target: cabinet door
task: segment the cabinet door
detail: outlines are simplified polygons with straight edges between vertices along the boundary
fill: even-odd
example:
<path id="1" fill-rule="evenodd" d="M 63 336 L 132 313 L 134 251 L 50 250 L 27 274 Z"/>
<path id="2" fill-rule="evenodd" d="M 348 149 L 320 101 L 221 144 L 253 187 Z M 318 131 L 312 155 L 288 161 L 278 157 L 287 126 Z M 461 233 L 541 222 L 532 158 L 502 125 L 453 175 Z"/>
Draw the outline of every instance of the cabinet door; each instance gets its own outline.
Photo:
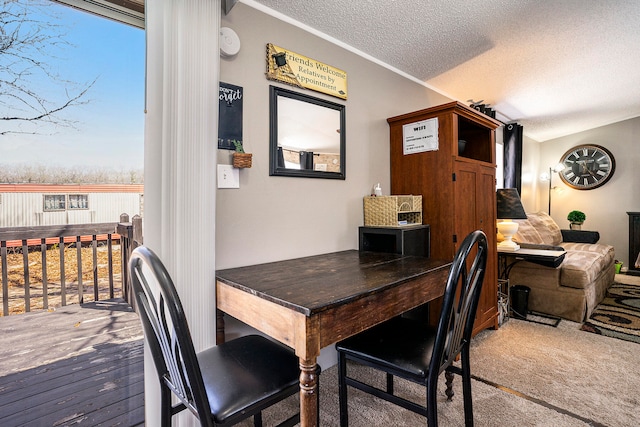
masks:
<path id="1" fill-rule="evenodd" d="M 459 161 L 455 161 L 455 181 L 454 198 L 455 234 L 459 245 L 467 234 L 478 229 L 483 231 L 487 237 L 489 250 L 485 275 L 474 327 L 474 333 L 489 327 L 497 327 L 497 265 L 495 213 L 496 208 L 495 189 L 495 169 L 481 164 Z"/>

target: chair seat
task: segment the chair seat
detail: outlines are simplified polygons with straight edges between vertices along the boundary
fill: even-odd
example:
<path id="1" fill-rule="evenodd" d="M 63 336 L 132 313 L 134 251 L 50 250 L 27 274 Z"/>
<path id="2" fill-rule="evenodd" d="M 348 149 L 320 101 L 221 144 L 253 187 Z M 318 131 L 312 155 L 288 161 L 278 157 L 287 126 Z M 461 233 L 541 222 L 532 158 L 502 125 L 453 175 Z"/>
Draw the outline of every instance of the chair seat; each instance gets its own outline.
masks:
<path id="1" fill-rule="evenodd" d="M 351 358 L 357 358 L 363 361 L 370 361 L 391 371 L 396 375 L 419 381 L 426 379 L 433 350 L 436 334 L 436 329 L 416 320 L 401 317 L 397 317 L 344 340 L 336 345 L 336 349 Z"/>
<path id="2" fill-rule="evenodd" d="M 268 407 L 282 399 L 282 393 L 292 395 L 298 392 L 300 371 L 298 358 L 288 348 L 257 335 L 250 335 L 241 337 L 203 351 L 197 354 L 207 395 L 209 399 L 212 416 L 217 424 L 235 423 L 234 418 L 242 419 L 246 417 L 246 412 L 254 412 Z"/>

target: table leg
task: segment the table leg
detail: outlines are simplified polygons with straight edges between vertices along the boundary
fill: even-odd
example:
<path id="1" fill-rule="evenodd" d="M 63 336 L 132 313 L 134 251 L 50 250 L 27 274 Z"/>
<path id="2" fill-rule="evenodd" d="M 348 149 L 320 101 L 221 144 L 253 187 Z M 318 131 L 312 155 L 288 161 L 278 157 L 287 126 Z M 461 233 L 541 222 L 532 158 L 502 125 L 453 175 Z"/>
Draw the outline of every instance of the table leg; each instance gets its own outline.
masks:
<path id="1" fill-rule="evenodd" d="M 216 309 L 216 344 L 221 344 L 225 342 L 225 331 L 224 312 L 218 309 Z"/>
<path id="2" fill-rule="evenodd" d="M 315 358 L 305 360 L 300 357 L 300 413 L 301 419 L 300 423 L 301 427 L 317 427 L 319 424 L 319 413 L 318 409 L 319 395 L 317 372 L 317 359 Z"/>

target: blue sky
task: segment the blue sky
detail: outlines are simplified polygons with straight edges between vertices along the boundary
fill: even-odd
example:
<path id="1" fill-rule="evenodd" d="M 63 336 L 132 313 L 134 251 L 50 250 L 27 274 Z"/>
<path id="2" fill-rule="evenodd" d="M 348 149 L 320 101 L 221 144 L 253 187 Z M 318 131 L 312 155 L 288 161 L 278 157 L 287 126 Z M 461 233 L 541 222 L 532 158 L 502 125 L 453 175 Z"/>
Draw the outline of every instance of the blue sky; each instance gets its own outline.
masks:
<path id="1" fill-rule="evenodd" d="M 0 164 L 22 164 L 75 167 L 79 166 L 104 167 L 117 170 L 142 169 L 143 165 L 145 35 L 143 30 L 102 18 L 58 4 L 53 4 L 62 22 L 68 25 L 66 40 L 73 44 L 55 52 L 57 60 L 46 59 L 50 64 L 50 69 L 66 79 L 84 86 L 97 78 L 96 82 L 86 95 L 90 103 L 67 109 L 64 115 L 76 121 L 74 128 L 62 127 L 46 134 L 33 135 L 15 134 L 0 136 Z M 59 91 L 52 96 L 64 98 L 64 93 Z"/>

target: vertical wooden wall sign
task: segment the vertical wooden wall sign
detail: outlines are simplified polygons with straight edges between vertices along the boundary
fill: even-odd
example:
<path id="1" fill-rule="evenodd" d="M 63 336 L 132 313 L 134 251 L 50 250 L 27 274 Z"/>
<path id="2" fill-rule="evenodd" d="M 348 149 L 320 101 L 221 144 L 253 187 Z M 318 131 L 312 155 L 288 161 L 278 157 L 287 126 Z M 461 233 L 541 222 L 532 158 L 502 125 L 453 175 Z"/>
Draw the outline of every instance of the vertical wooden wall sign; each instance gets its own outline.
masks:
<path id="1" fill-rule="evenodd" d="M 236 150 L 232 141 L 236 140 L 242 142 L 243 138 L 242 132 L 243 118 L 243 87 L 221 82 L 219 84 L 219 113 L 218 136 L 218 149 Z"/>

